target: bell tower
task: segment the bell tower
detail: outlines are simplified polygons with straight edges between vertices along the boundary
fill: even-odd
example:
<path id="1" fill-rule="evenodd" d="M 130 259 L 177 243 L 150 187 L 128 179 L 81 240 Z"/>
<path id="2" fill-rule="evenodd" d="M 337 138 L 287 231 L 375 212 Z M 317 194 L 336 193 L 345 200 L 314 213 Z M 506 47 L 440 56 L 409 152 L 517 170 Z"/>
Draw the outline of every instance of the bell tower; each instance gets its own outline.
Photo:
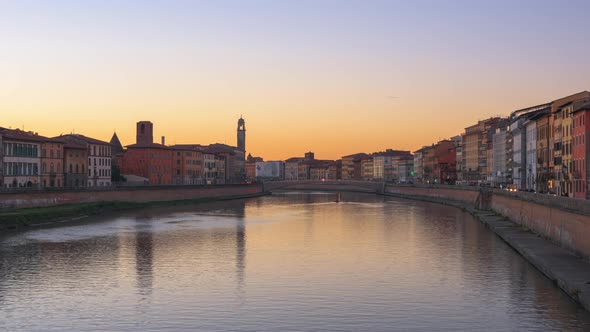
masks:
<path id="1" fill-rule="evenodd" d="M 238 120 L 237 135 L 237 145 L 238 149 L 244 152 L 245 152 L 245 141 L 246 137 L 245 136 L 246 132 L 245 123 L 244 119 L 242 117 Z"/>
<path id="2" fill-rule="evenodd" d="M 137 121 L 136 138 L 136 144 L 152 144 L 153 142 L 153 124 L 149 121 L 139 121 L 138 123 Z"/>

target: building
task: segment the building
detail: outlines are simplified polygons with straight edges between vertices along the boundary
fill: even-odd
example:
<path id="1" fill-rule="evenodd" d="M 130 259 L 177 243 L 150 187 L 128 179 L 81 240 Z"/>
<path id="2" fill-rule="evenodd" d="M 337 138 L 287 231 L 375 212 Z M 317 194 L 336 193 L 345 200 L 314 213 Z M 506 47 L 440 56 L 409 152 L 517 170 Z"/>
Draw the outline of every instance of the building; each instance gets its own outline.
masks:
<path id="1" fill-rule="evenodd" d="M 248 154 L 245 164 L 246 175 L 246 179 L 251 181 L 252 180 L 256 179 L 256 163 L 259 162 L 264 162 L 263 158 L 259 157 L 254 157 L 250 154 Z"/>
<path id="2" fill-rule="evenodd" d="M 294 158 L 290 158 L 285 161 L 285 180 L 292 181 L 298 180 L 299 178 L 299 164 L 304 162 L 306 158 L 296 157 L 292 157 Z"/>
<path id="3" fill-rule="evenodd" d="M 498 127 L 492 138 L 491 158 L 488 159 L 493 161 L 492 162 L 489 170 L 488 183 L 495 187 L 506 187 L 506 186 L 511 178 L 511 173 L 509 174 L 507 164 L 508 162 L 507 157 L 509 153 L 508 145 L 513 145 L 508 143 L 509 137 L 507 127 Z"/>
<path id="4" fill-rule="evenodd" d="M 205 184 L 215 184 L 217 179 L 219 178 L 217 168 L 218 166 L 224 170 L 225 164 L 220 163 L 222 162 L 217 163 L 216 160 L 217 159 L 215 154 L 205 150 L 203 153 L 203 171 L 205 182 Z M 225 172 L 220 180 L 225 181 Z"/>
<path id="5" fill-rule="evenodd" d="M 477 183 L 486 182 L 488 175 L 488 151 L 493 147 L 493 134 L 500 121 L 505 120 L 498 117 L 493 117 L 488 119 L 479 121 L 477 124 L 467 127 L 462 135 L 462 167 L 461 171 L 463 180 L 470 183 Z"/>
<path id="6" fill-rule="evenodd" d="M 79 134 L 69 134 L 67 135 L 62 135 L 55 138 L 65 142 L 72 142 L 76 144 L 85 146 L 88 152 L 88 163 L 85 168 L 88 170 L 87 181 L 87 187 L 98 187 L 111 186 L 112 158 L 112 151 L 110 143 Z"/>
<path id="7" fill-rule="evenodd" d="M 590 198 L 590 189 L 589 185 L 590 181 L 590 172 L 588 172 L 590 165 L 590 121 L 585 121 L 590 118 L 590 100 L 585 100 L 579 103 L 574 103 L 573 116 L 572 143 L 573 185 L 574 197 L 586 199 Z"/>
<path id="8" fill-rule="evenodd" d="M 458 135 L 453 137 L 450 139 L 454 142 L 454 146 L 456 155 L 455 159 L 456 161 L 456 170 L 457 182 L 462 183 L 463 183 L 463 179 L 461 171 L 463 169 L 462 148 L 463 144 L 461 135 Z"/>
<path id="9" fill-rule="evenodd" d="M 365 153 L 357 153 L 350 155 L 344 156 L 340 159 L 342 160 L 341 177 L 342 180 L 361 180 L 362 176 L 361 160 L 368 155 Z"/>
<path id="10" fill-rule="evenodd" d="M 246 179 L 245 162 L 245 152 L 238 148 L 224 144 L 216 143 L 208 146 L 207 151 L 216 155 L 217 159 L 223 159 L 224 167 L 223 174 L 224 172 L 224 183 L 231 184 L 236 184 L 241 183 Z M 218 179 L 220 179 L 220 170 L 218 167 Z"/>
<path id="11" fill-rule="evenodd" d="M 205 180 L 203 172 L 203 167 L 204 159 L 201 145 L 178 144 L 171 147 L 173 151 L 173 168 L 172 183 L 176 185 L 197 185 L 204 184 Z"/>
<path id="12" fill-rule="evenodd" d="M 361 159 L 361 179 L 366 181 L 371 180 L 373 179 L 374 171 L 374 167 L 373 156 L 371 155 L 367 155 Z"/>
<path id="13" fill-rule="evenodd" d="M 41 156 L 40 160 L 41 166 L 41 186 L 44 188 L 62 188 L 64 185 L 64 171 L 63 162 L 64 158 L 63 153 L 64 152 L 63 147 L 65 142 L 57 139 L 48 138 L 41 142 Z"/>
<path id="14" fill-rule="evenodd" d="M 391 177 L 392 181 L 399 183 L 414 183 L 414 156 L 409 154 L 407 155 L 401 155 L 392 157 L 392 175 Z"/>
<path id="15" fill-rule="evenodd" d="M 422 164 L 423 170 L 422 181 L 425 183 L 440 184 L 455 184 L 457 178 L 455 141 L 447 139 L 446 140 L 442 140 L 431 146 L 422 148 Z"/>
<path id="16" fill-rule="evenodd" d="M 237 149 L 241 151 L 245 154 L 246 148 L 246 134 L 245 121 L 240 115 L 240 119 L 238 120 L 237 135 Z"/>
<path id="17" fill-rule="evenodd" d="M 532 118 L 536 121 L 537 140 L 536 155 L 537 153 L 536 174 L 536 186 L 535 191 L 542 193 L 552 192 L 553 186 L 553 175 L 551 169 L 552 165 L 550 153 L 550 127 L 551 109 L 549 108 Z"/>
<path id="18" fill-rule="evenodd" d="M 508 129 L 507 161 L 508 173 L 511 177 L 507 182 L 515 185 L 518 190 L 530 190 L 535 188 L 532 182 L 534 182 L 535 175 L 531 176 L 531 172 L 536 173 L 536 167 L 532 167 L 532 162 L 536 160 L 536 144 L 531 143 L 533 139 L 536 143 L 536 126 L 531 126 L 529 119 L 550 106 L 550 104 L 543 104 L 518 110 L 511 113 L 509 118 L 510 122 Z"/>
<path id="19" fill-rule="evenodd" d="M 149 185 L 168 185 L 172 184 L 173 165 L 173 155 L 174 150 L 162 144 L 153 143 L 153 124 L 148 121 L 139 121 L 136 127 L 136 143 L 128 146 L 123 156 L 121 164 L 121 174 L 125 175 L 129 174 L 149 179 Z"/>
<path id="20" fill-rule="evenodd" d="M 6 188 L 41 187 L 40 176 L 40 156 L 41 146 L 48 139 L 33 132 L 26 132 L 18 129 L 12 130 L 13 129 L 0 128 L 0 133 L 2 137 L 2 148 L 3 154 L 2 167 L 4 171 L 2 184 Z"/>
<path id="21" fill-rule="evenodd" d="M 425 146 L 420 149 L 415 151 L 414 150 L 413 157 L 414 179 L 415 183 L 424 183 L 424 171 L 423 166 L 424 152 L 427 147 Z"/>
<path id="22" fill-rule="evenodd" d="M 79 188 L 86 187 L 88 180 L 87 166 L 88 164 L 88 151 L 85 145 L 71 141 L 65 140 L 63 148 L 64 152 L 64 186 L 67 188 Z"/>
<path id="23" fill-rule="evenodd" d="M 537 176 L 536 172 L 537 168 L 537 129 L 536 120 L 531 117 L 524 121 L 523 125 L 526 131 L 526 149 L 525 172 L 524 172 L 526 180 L 525 190 L 530 191 L 535 191 L 537 187 L 536 180 L 537 182 Z"/>
<path id="24" fill-rule="evenodd" d="M 411 152 L 399 150 L 388 149 L 383 152 L 378 152 L 373 154 L 373 174 L 372 178 L 376 180 L 392 181 L 399 180 L 394 174 L 393 170 L 392 159 L 396 157 L 407 156 L 411 156 Z"/>
<path id="25" fill-rule="evenodd" d="M 331 160 L 315 160 L 313 161 L 307 161 L 309 164 L 309 176 L 310 180 L 322 181 L 327 180 L 337 180 L 337 171 L 336 162 Z"/>
<path id="26" fill-rule="evenodd" d="M 257 180 L 284 180 L 285 164 L 283 161 L 271 161 L 263 162 L 265 161 L 256 162 L 256 172 L 255 176 Z"/>
<path id="27" fill-rule="evenodd" d="M 590 92 L 583 91 L 578 93 L 555 100 L 551 104 L 551 111 L 548 120 L 548 134 L 549 166 L 547 178 L 548 186 L 548 191 L 560 196 L 574 197 L 573 193 L 572 150 L 572 137 L 573 123 L 572 116 L 574 103 L 578 103 L 586 99 L 590 98 Z"/>

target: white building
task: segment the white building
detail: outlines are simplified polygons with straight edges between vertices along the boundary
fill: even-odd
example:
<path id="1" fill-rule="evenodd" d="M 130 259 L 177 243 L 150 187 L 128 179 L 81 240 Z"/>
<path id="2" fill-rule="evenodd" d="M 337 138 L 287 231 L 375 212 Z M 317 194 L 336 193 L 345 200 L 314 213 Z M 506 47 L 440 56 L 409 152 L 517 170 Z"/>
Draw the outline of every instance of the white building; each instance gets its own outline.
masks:
<path id="1" fill-rule="evenodd" d="M 524 125 L 526 129 L 526 167 L 525 171 L 526 181 L 526 190 L 535 190 L 536 186 L 536 180 L 537 172 L 536 174 L 537 152 L 537 126 L 536 121 L 532 120 L 533 121 L 526 121 Z"/>
<path id="2" fill-rule="evenodd" d="M 280 180 L 284 179 L 285 164 L 281 161 L 265 161 L 261 162 L 256 162 L 256 179 L 269 179 Z"/>
<path id="3" fill-rule="evenodd" d="M 525 120 L 521 118 L 517 118 L 510 123 L 509 130 L 509 134 L 512 144 L 508 162 L 508 170 L 511 174 L 512 178 L 512 183 L 519 189 L 523 188 L 524 173 L 526 160 L 526 153 L 525 155 L 526 148 L 524 145 L 526 141 L 526 133 L 522 124 Z"/>
<path id="4" fill-rule="evenodd" d="M 455 150 L 456 156 L 456 166 L 455 166 L 457 177 L 457 182 L 458 180 L 460 184 L 462 180 L 462 174 L 461 170 L 463 169 L 462 147 L 463 143 L 461 135 L 458 135 L 451 138 L 453 142 Z"/>
<path id="5" fill-rule="evenodd" d="M 2 149 L 3 151 L 2 166 L 4 173 L 2 186 L 7 188 L 28 187 L 40 187 L 40 146 L 47 138 L 38 135 L 32 132 L 26 132 L 18 130 L 1 129 L 0 134 L 3 136 L 2 141 Z"/>
<path id="6" fill-rule="evenodd" d="M 490 178 L 487 180 L 494 186 L 506 185 L 507 164 L 506 162 L 507 150 L 507 134 L 506 127 L 496 128 L 496 131 L 493 135 L 493 161 L 491 167 Z"/>

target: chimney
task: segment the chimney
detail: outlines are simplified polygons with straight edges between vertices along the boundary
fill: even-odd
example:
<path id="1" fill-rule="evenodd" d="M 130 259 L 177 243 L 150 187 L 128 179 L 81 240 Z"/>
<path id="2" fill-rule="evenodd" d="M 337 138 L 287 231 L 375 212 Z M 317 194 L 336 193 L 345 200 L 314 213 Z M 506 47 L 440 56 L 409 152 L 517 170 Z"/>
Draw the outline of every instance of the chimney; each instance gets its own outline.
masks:
<path id="1" fill-rule="evenodd" d="M 165 145 L 165 136 L 162 136 L 161 139 L 161 144 L 164 145 Z"/>

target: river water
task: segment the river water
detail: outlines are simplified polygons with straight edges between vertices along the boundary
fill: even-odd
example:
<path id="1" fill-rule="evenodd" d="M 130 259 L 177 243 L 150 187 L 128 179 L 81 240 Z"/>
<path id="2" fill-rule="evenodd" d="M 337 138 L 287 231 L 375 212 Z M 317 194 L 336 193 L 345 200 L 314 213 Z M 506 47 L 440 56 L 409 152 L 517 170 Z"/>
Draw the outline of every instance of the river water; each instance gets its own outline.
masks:
<path id="1" fill-rule="evenodd" d="M 334 193 L 286 193 L 261 198 L 144 210 L 96 218 L 80 223 L 33 229 L 0 237 L 0 331 L 370 331 L 590 331 L 590 316 L 502 241 L 471 216 L 453 207 L 360 194 L 342 194 L 341 202 L 336 202 Z"/>

